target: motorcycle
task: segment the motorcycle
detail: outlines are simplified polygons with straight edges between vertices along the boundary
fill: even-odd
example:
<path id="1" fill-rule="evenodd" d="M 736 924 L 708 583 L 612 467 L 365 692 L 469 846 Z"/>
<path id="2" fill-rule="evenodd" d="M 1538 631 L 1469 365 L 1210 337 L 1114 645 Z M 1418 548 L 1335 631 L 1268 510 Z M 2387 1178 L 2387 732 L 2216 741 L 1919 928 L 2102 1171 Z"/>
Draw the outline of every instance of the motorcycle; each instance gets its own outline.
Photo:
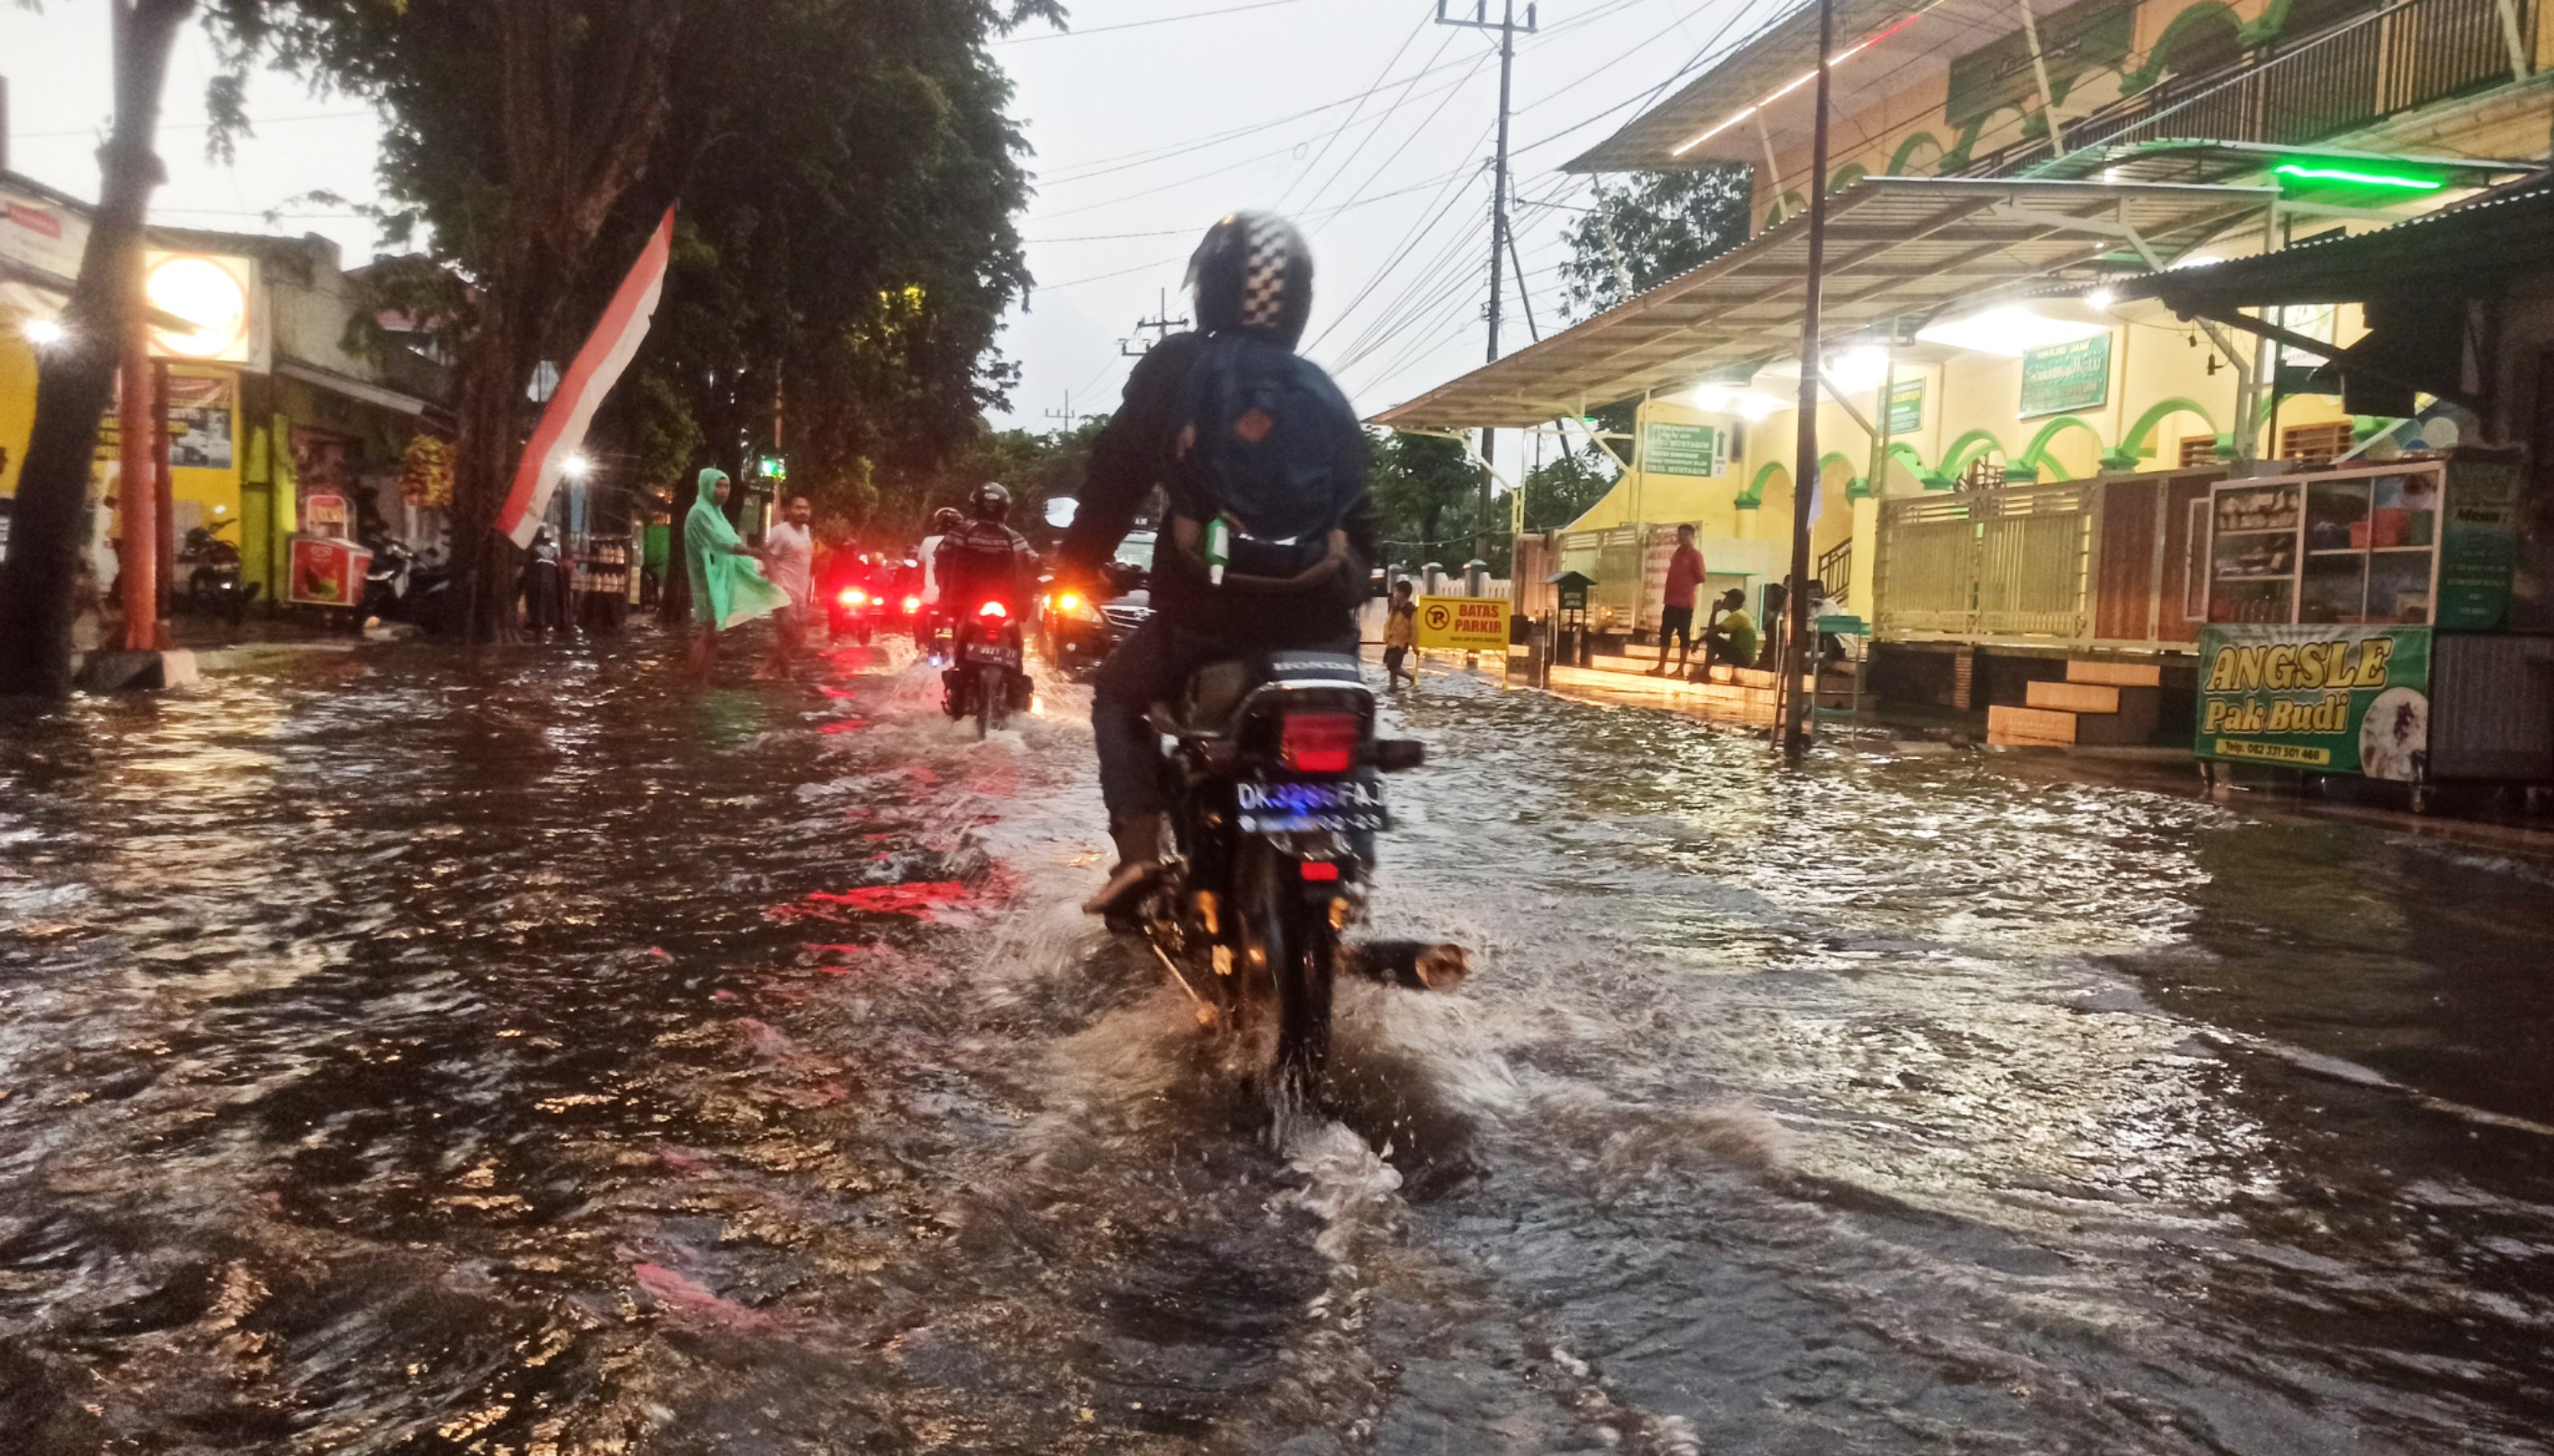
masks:
<path id="1" fill-rule="evenodd" d="M 1449 990 L 1468 974 L 1468 956 L 1460 947 L 1397 941 L 1352 945 L 1342 935 L 1360 917 L 1374 867 L 1374 836 L 1390 827 L 1381 776 L 1423 765 L 1424 745 L 1376 736 L 1376 702 L 1353 656 L 1290 651 L 1255 660 L 1215 664 L 1196 675 L 1178 705 L 1155 708 L 1152 723 L 1166 740 L 1162 768 L 1172 795 L 1173 853 L 1140 898 L 1111 921 L 1113 930 L 1138 932 L 1196 1005 L 1201 1022 L 1248 1035 L 1274 1017 L 1276 1039 L 1269 1083 L 1283 1106 L 1303 1107 L 1318 1099 L 1329 1053 L 1334 982 L 1342 971 L 1412 989 Z"/>
<path id="2" fill-rule="evenodd" d="M 988 599 L 957 623 L 954 634 L 952 665 L 944 670 L 944 710 L 956 721 L 975 718 L 977 738 L 984 739 L 992 730 L 1004 727 L 1010 712 L 1026 711 L 1032 700 L 1033 684 L 1024 671 L 1024 636 L 1003 602 Z"/>
<path id="3" fill-rule="evenodd" d="M 394 538 L 385 538 L 374 549 L 359 612 L 359 620 L 403 621 L 429 631 L 442 631 L 453 615 L 449 571 L 421 560 L 407 545 Z"/>
<path id="4" fill-rule="evenodd" d="M 177 565 L 188 568 L 185 602 L 190 610 L 224 617 L 234 628 L 241 623 L 247 606 L 258 596 L 260 586 L 242 581 L 242 555 L 236 544 L 220 539 L 219 533 L 237 522 L 225 519 L 210 527 L 196 526 L 187 530 L 177 555 Z"/>

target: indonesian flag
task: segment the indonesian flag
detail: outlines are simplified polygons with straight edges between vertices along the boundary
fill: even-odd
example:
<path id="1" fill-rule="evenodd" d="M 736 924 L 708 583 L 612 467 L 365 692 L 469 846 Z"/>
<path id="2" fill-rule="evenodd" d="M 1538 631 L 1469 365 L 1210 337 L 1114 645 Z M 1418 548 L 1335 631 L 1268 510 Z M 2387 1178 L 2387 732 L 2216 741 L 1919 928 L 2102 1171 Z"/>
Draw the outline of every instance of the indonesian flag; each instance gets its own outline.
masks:
<path id="1" fill-rule="evenodd" d="M 528 545 L 546 514 L 564 463 L 581 449 L 594 413 L 628 367 L 645 337 L 660 298 L 669 259 L 675 212 L 670 208 L 611 300 L 595 330 L 576 355 L 523 453 L 512 487 L 497 519 L 497 528 L 520 547 Z"/>

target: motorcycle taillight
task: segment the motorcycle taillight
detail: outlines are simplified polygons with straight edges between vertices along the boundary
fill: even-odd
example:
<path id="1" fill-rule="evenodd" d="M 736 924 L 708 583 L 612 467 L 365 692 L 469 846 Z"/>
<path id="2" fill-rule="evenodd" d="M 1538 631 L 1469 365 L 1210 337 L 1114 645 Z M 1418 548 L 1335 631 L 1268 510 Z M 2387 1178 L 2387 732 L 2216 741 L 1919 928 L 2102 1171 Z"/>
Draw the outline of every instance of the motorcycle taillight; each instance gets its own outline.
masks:
<path id="1" fill-rule="evenodd" d="M 1282 719 L 1279 741 L 1279 756 L 1282 767 L 1289 771 L 1311 773 L 1344 773 L 1352 769 L 1362 724 L 1354 714 L 1289 714 Z"/>

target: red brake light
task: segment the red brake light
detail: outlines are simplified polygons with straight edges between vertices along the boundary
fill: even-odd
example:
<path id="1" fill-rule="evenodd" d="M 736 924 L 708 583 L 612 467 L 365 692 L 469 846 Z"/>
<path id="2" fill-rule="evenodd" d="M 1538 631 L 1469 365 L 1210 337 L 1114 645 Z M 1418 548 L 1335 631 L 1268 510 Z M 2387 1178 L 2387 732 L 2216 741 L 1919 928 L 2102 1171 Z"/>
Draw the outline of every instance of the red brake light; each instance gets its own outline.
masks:
<path id="1" fill-rule="evenodd" d="M 1341 876 L 1340 866 L 1335 861 L 1315 860 L 1302 862 L 1300 866 L 1302 880 L 1309 882 L 1337 882 Z"/>
<path id="2" fill-rule="evenodd" d="M 903 599 L 902 606 L 903 613 L 908 616 L 917 613 L 921 605 L 921 599 L 917 596 L 908 596 Z"/>
<path id="3" fill-rule="evenodd" d="M 844 590 L 839 598 L 843 606 L 851 608 L 858 608 L 866 604 L 867 600 L 866 594 L 857 588 Z"/>
<path id="4" fill-rule="evenodd" d="M 1296 714 L 1283 718 L 1280 736 L 1280 762 L 1286 770 L 1313 773 L 1344 773 L 1351 769 L 1360 733 L 1360 721 L 1356 716 L 1343 714 Z"/>
<path id="5" fill-rule="evenodd" d="M 978 615 L 982 617 L 998 619 L 1007 617 L 1007 611 L 1003 604 L 997 601 L 987 601 L 979 610 Z"/>

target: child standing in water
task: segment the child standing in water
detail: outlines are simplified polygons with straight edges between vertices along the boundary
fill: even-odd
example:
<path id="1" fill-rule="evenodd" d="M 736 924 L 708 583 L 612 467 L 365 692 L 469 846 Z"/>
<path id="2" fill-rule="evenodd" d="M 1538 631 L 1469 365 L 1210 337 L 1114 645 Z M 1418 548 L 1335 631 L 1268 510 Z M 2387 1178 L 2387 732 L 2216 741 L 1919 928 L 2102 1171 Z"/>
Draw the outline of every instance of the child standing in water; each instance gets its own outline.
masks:
<path id="1" fill-rule="evenodd" d="M 1412 584 L 1404 580 L 1393 588 L 1384 627 L 1384 662 L 1388 676 L 1388 687 L 1398 687 L 1406 679 L 1415 686 L 1415 672 L 1405 672 L 1403 665 L 1416 642 L 1416 612 Z"/>

